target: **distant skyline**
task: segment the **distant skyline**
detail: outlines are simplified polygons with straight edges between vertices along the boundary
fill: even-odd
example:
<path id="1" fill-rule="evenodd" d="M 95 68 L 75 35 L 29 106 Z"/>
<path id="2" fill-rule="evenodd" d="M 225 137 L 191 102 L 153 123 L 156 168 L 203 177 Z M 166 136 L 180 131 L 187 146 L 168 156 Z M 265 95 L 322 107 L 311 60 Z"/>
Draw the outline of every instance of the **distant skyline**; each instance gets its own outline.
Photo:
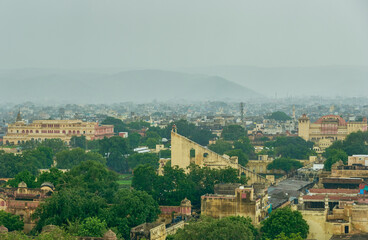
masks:
<path id="1" fill-rule="evenodd" d="M 349 0 L 305 1 L 295 0 L 261 1 L 231 0 L 227 1 L 213 0 L 194 1 L 150 0 L 131 1 L 111 0 L 107 1 L 93 0 L 48 0 L 18 1 L 6 0 L 0 2 L 0 69 L 10 68 L 103 69 L 179 69 L 225 65 L 269 67 L 322 66 L 338 65 L 347 66 L 368 66 L 368 0 Z"/>

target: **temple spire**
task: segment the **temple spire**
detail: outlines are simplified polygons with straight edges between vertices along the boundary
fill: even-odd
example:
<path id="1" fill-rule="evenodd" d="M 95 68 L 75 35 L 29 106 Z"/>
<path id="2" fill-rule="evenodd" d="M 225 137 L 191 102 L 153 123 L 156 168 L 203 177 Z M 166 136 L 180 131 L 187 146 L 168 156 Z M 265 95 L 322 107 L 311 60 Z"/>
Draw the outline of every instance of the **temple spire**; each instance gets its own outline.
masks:
<path id="1" fill-rule="evenodd" d="M 20 108 L 19 110 L 16 118 L 16 122 L 22 121 L 21 113 L 20 112 Z"/>

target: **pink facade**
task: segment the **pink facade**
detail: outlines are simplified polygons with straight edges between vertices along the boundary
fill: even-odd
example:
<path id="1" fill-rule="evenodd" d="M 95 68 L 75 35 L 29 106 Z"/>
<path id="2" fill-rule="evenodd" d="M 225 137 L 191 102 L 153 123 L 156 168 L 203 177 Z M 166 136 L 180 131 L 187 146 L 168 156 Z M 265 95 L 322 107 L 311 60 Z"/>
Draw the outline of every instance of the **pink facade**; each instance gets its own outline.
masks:
<path id="1" fill-rule="evenodd" d="M 191 214 L 191 207 L 185 206 L 160 206 L 161 213 L 169 215 L 173 213 L 173 212 L 178 213 L 182 215 L 186 215 L 190 216 Z"/>
<path id="2" fill-rule="evenodd" d="M 103 139 L 105 137 L 109 138 L 110 137 L 114 136 L 114 126 L 112 125 L 96 125 L 95 130 L 95 134 L 94 139 Z"/>

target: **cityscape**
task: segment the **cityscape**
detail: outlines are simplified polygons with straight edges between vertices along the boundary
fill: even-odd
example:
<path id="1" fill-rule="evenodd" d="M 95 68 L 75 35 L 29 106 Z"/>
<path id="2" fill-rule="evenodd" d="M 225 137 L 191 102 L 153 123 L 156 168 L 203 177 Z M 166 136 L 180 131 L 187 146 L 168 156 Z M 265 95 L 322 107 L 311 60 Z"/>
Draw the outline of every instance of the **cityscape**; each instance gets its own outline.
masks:
<path id="1" fill-rule="evenodd" d="M 20 1 L 0 2 L 0 91 L 2 97 L 0 101 L 0 239 L 9 240 L 261 240 L 359 240 L 368 239 L 368 87 L 368 3 L 363 0 L 296 1 L 292 0 L 266 1 L 234 0 L 226 1 L 107 1 L 89 0 L 69 1 Z"/>

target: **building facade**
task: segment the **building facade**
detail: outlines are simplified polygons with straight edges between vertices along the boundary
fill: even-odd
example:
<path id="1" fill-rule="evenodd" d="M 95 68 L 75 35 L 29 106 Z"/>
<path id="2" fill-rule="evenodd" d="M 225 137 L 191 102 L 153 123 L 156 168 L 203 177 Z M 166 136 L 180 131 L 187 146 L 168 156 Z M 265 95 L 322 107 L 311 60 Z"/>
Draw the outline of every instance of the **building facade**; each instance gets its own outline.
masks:
<path id="1" fill-rule="evenodd" d="M 234 216 L 250 217 L 255 225 L 258 225 L 268 215 L 271 210 L 271 206 L 268 201 L 268 197 L 267 190 L 263 189 L 256 190 L 252 187 L 245 187 L 241 186 L 235 190 L 235 195 L 219 194 L 206 194 L 201 197 L 201 214 L 207 216 L 215 218 L 221 218 L 225 217 Z"/>
<path id="2" fill-rule="evenodd" d="M 302 138 L 307 141 L 311 141 L 315 142 L 316 150 L 318 152 L 322 152 L 328 147 L 336 140 L 344 140 L 348 134 L 359 131 L 367 131 L 367 119 L 363 118 L 362 122 L 350 121 L 346 122 L 342 117 L 335 115 L 327 115 L 320 118 L 315 122 L 311 123 L 309 118 L 304 113 L 300 119 L 299 117 L 298 124 L 298 136 Z"/>
<path id="3" fill-rule="evenodd" d="M 53 139 L 55 138 L 60 139 L 69 144 L 72 136 L 85 136 L 87 140 L 103 139 L 105 137 L 110 137 L 114 135 L 114 129 L 113 125 L 100 125 L 96 122 L 84 122 L 80 120 L 37 120 L 30 124 L 27 124 L 22 121 L 18 121 L 12 124 L 9 124 L 6 136 L 4 136 L 3 142 L 6 144 L 12 144 L 17 145 L 31 140 L 40 141 L 47 139 Z"/>

